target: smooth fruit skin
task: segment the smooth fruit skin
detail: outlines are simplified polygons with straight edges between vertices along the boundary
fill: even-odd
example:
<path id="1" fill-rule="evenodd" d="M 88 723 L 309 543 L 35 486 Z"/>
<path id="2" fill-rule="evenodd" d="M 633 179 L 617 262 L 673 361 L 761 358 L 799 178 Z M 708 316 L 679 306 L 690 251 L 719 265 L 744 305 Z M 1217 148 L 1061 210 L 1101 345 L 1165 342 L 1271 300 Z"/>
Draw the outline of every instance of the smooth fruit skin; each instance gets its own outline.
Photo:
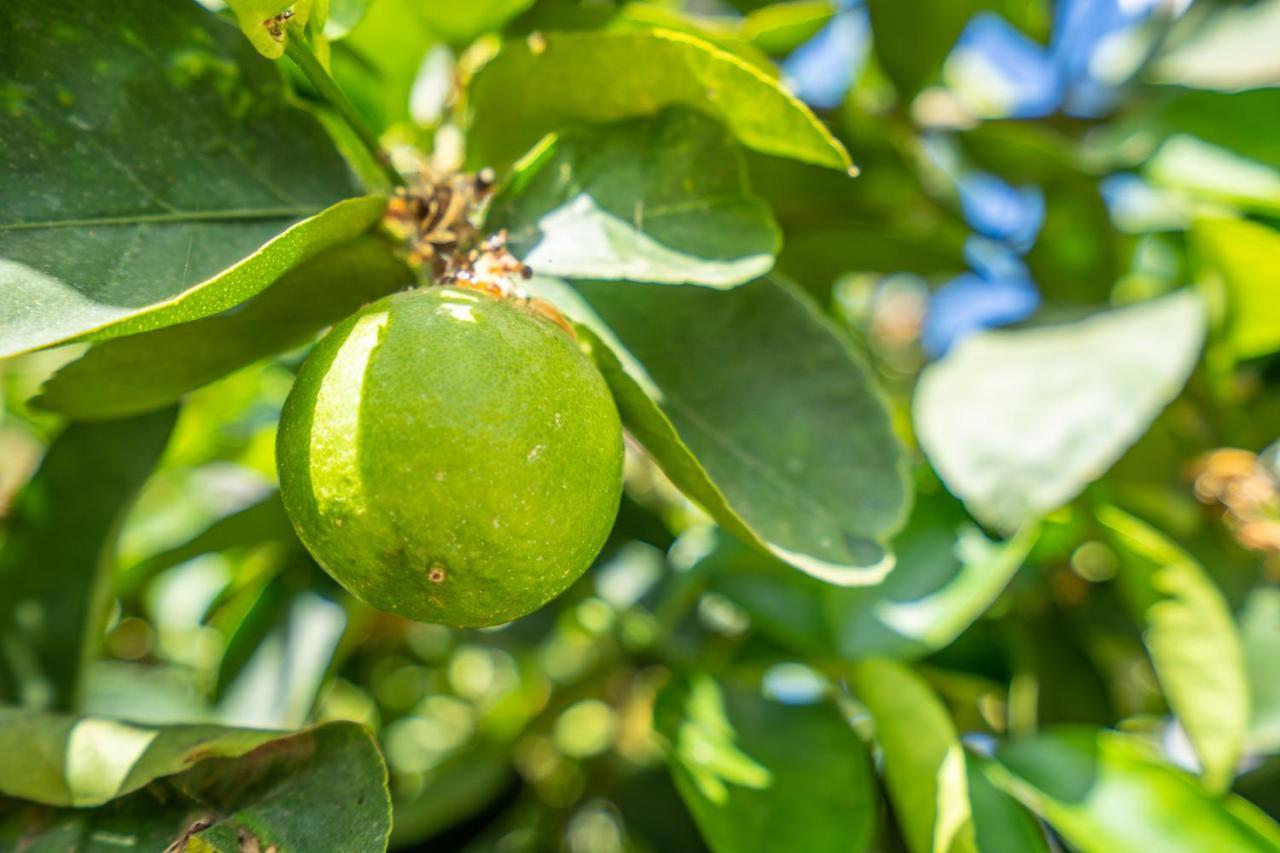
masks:
<path id="1" fill-rule="evenodd" d="M 605 382 L 586 355 L 562 329 L 518 305 L 469 290 L 433 287 L 393 295 L 371 304 L 333 329 L 306 359 L 283 409 L 277 441 L 277 462 L 283 501 L 302 541 L 321 566 L 353 594 L 377 608 L 418 620 L 466 628 L 499 624 L 535 610 L 565 590 L 588 568 L 608 537 L 620 500 L 623 451 L 620 419 Z"/>

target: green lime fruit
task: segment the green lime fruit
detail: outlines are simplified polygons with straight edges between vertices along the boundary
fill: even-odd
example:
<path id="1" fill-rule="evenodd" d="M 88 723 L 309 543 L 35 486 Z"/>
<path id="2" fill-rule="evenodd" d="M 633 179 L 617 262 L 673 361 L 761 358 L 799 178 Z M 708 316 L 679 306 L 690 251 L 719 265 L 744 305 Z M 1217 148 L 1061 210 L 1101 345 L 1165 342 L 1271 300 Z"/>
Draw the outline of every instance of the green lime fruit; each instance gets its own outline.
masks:
<path id="1" fill-rule="evenodd" d="M 564 591 L 587 570 L 608 536 L 620 502 L 623 451 L 620 418 L 604 379 L 566 331 L 521 305 L 467 289 L 434 287 L 399 293 L 374 302 L 333 329 L 307 359 L 283 408 L 276 447 L 282 498 L 300 538 L 321 566 L 357 597 L 378 608 L 420 620 L 467 628 L 499 624 L 533 611 Z"/>

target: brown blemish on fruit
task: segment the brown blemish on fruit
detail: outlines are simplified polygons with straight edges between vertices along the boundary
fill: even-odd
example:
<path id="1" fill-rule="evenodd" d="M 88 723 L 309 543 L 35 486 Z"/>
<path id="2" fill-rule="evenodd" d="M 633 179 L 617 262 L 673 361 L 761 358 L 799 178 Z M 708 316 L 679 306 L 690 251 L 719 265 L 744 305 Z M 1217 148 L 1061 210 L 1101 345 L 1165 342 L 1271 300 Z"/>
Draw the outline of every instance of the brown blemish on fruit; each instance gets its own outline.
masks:
<path id="1" fill-rule="evenodd" d="M 446 579 L 446 573 L 444 567 L 438 565 L 434 565 L 429 568 L 427 575 L 429 581 L 434 584 L 440 584 Z"/>

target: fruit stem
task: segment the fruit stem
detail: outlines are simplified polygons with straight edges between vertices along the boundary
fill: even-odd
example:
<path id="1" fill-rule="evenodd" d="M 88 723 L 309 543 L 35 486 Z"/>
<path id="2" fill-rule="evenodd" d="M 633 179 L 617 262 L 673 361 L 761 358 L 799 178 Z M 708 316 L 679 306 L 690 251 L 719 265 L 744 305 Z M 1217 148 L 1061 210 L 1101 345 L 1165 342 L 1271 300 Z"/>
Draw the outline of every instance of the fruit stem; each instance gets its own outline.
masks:
<path id="1" fill-rule="evenodd" d="M 387 152 L 382 148 L 377 137 L 360 116 L 315 54 L 306 38 L 305 29 L 299 24 L 290 21 L 286 24 L 287 36 L 285 52 L 295 63 L 323 98 L 337 111 L 378 165 L 393 186 L 406 186 L 405 178 L 394 168 Z"/>

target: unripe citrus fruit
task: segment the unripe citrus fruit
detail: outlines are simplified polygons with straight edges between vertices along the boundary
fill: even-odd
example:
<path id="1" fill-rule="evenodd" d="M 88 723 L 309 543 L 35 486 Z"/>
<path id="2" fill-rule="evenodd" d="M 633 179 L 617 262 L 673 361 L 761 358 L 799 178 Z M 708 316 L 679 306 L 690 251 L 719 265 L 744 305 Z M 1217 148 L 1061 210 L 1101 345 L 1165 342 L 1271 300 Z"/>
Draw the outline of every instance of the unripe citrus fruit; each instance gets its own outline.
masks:
<path id="1" fill-rule="evenodd" d="M 622 439 L 618 413 L 602 377 L 566 332 L 518 304 L 465 289 L 434 287 L 387 296 L 344 321 L 319 343 L 303 365 L 280 418 L 277 457 L 283 500 L 300 538 L 319 563 L 354 595 L 378 608 L 419 620 L 462 626 L 496 625 L 530 612 L 564 591 L 593 561 L 611 529 L 621 495 Z"/>

